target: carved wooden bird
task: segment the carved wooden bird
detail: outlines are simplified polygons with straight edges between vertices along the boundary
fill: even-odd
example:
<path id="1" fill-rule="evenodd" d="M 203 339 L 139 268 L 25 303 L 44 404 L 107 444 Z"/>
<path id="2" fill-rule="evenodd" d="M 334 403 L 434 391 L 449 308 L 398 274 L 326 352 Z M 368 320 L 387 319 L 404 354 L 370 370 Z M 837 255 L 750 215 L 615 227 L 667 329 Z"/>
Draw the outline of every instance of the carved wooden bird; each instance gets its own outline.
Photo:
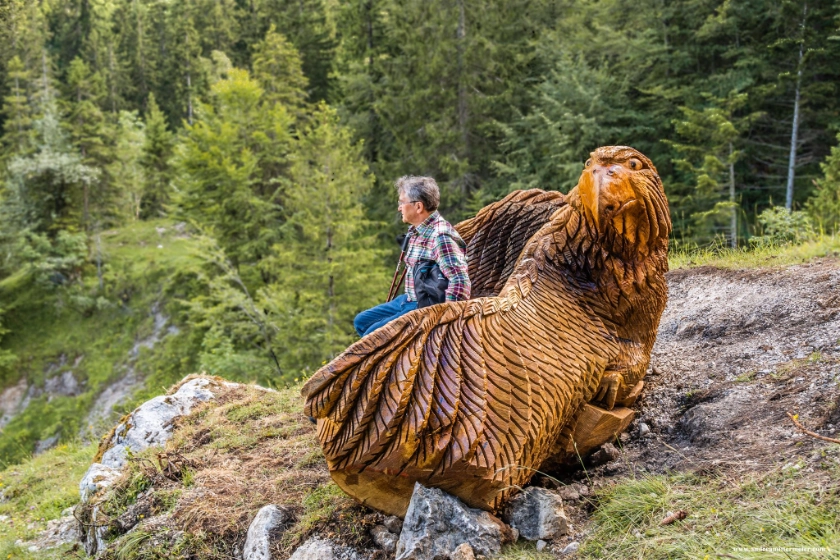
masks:
<path id="1" fill-rule="evenodd" d="M 665 279 L 670 217 L 659 174 L 649 159 L 630 147 L 613 146 L 596 149 L 587 161 L 578 184 L 568 195 L 537 190 L 517 191 L 455 227 L 466 242 L 474 299 L 436 305 L 411 312 L 364 337 L 319 371 L 303 387 L 306 414 L 318 419 L 318 433 L 331 474 L 340 487 L 364 504 L 390 514 L 404 515 L 415 481 L 443 489 L 474 507 L 495 510 L 547 460 L 586 403 L 597 401 L 607 410 L 628 397 L 644 375 L 667 296 Z"/>

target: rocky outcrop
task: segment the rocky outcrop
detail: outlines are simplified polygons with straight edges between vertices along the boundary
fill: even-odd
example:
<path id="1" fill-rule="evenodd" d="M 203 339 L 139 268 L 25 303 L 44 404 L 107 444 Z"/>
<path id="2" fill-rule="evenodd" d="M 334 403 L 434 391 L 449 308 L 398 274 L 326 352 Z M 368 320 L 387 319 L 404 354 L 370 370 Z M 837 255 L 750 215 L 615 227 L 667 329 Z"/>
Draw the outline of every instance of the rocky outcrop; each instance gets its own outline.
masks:
<path id="1" fill-rule="evenodd" d="M 512 539 L 512 534 L 505 524 L 485 511 L 468 507 L 455 497 L 435 488 L 426 488 L 417 482 L 405 517 L 396 552 L 396 560 L 431 560 L 451 557 L 457 548 L 467 542 L 475 554 L 491 557 L 500 553 L 502 543 Z"/>
<path id="2" fill-rule="evenodd" d="M 119 477 L 130 453 L 136 453 L 152 446 L 161 446 L 172 436 L 173 420 L 190 412 L 196 405 L 214 398 L 214 388 L 234 385 L 215 378 L 190 376 L 181 382 L 174 393 L 156 397 L 143 404 L 126 417 L 100 445 L 99 460 L 91 465 L 80 482 L 80 494 L 85 516 L 80 527 L 82 541 L 88 554 L 93 554 L 104 547 L 106 537 L 111 529 L 109 520 L 105 521 L 97 504 L 98 497 Z"/>

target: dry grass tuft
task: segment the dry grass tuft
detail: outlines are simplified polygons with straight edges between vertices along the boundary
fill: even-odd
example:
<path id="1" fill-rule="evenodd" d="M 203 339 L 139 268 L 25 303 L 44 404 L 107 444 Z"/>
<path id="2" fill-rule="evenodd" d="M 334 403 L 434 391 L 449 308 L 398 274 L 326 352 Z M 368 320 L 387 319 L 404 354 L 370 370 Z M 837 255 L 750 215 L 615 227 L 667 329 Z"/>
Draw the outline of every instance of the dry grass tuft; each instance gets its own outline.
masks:
<path id="1" fill-rule="evenodd" d="M 201 543 L 201 550 L 188 546 L 198 558 L 225 557 L 232 545 L 241 546 L 250 522 L 263 505 L 276 504 L 293 513 L 296 520 L 276 546 L 277 558 L 288 557 L 295 548 L 314 532 L 348 545 L 371 546 L 367 529 L 378 517 L 349 498 L 331 481 L 317 438 L 315 427 L 302 413 L 302 405 L 298 387 L 273 392 L 256 386 L 239 385 L 219 389 L 215 400 L 199 405 L 192 413 L 177 420 L 174 434 L 164 450 L 146 450 L 132 461 L 133 474 L 128 474 L 117 484 L 121 489 L 114 495 L 136 494 L 129 487 L 137 487 L 137 477 L 146 480 L 150 489 L 166 507 L 153 513 L 167 513 L 170 518 L 170 527 L 184 532 L 182 547 L 192 539 Z M 128 506 L 124 501 L 110 513 L 115 515 Z M 138 552 L 133 558 L 151 557 Z"/>

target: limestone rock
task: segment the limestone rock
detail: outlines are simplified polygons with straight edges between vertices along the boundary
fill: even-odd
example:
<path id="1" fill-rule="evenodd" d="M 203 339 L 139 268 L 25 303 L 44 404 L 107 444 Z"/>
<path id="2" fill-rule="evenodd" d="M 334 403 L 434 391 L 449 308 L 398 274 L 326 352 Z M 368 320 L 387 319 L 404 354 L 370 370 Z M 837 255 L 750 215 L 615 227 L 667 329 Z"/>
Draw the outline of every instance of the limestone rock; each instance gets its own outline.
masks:
<path id="1" fill-rule="evenodd" d="M 69 508 L 62 513 L 62 517 L 48 521 L 45 530 L 41 532 L 35 540 L 23 544 L 29 551 L 34 551 L 56 547 L 63 544 L 74 543 L 78 541 L 80 536 L 78 523 L 73 515 L 72 508 Z"/>
<path id="2" fill-rule="evenodd" d="M 556 494 L 545 489 L 536 487 L 529 487 L 511 499 L 505 512 L 507 521 L 515 528 L 519 530 L 522 537 L 532 541 L 543 539 L 549 540 L 561 535 L 568 534 L 570 530 L 569 522 L 564 513 L 562 499 Z"/>
<path id="3" fill-rule="evenodd" d="M 101 464 L 116 469 L 125 465 L 127 451 L 137 452 L 153 445 L 163 445 L 172 435 L 172 421 L 177 417 L 188 413 L 197 404 L 212 399 L 215 395 L 206 387 L 213 382 L 206 378 L 197 378 L 184 383 L 175 394 L 155 397 L 134 410 L 115 430 L 110 442 L 110 448 L 102 455 Z"/>
<path id="4" fill-rule="evenodd" d="M 568 485 L 559 487 L 556 492 L 562 500 L 569 501 L 576 501 L 588 495 L 589 495 L 589 489 L 583 484 L 577 483 L 573 483 Z"/>
<path id="5" fill-rule="evenodd" d="M 563 548 L 560 555 L 564 556 L 572 554 L 576 552 L 579 548 L 579 542 L 573 541 Z"/>
<path id="6" fill-rule="evenodd" d="M 271 504 L 265 506 L 260 509 L 249 527 L 243 549 L 243 560 L 271 560 L 270 546 L 272 538 L 276 537 L 285 524 L 292 520 L 289 513 L 275 505 Z"/>
<path id="7" fill-rule="evenodd" d="M 396 550 L 398 539 L 398 535 L 392 532 L 384 525 L 376 525 L 371 530 L 371 535 L 375 543 L 387 553 L 390 554 L 394 553 Z"/>
<path id="8" fill-rule="evenodd" d="M 450 557 L 459 545 L 467 542 L 475 553 L 488 557 L 494 556 L 500 552 L 502 542 L 509 533 L 503 523 L 485 511 L 468 507 L 455 497 L 435 488 L 426 488 L 417 482 L 407 511 L 397 547 L 397 560 L 431 560 L 442 557 Z"/>
<path id="9" fill-rule="evenodd" d="M 339 545 L 327 539 L 323 539 L 318 537 L 313 537 L 300 546 L 292 555 L 289 560 L 363 560 L 363 557 L 351 548 Z"/>
<path id="10" fill-rule="evenodd" d="M 543 540 L 537 540 L 536 545 L 536 549 L 538 552 L 542 552 L 548 545 L 547 541 Z"/>
<path id="11" fill-rule="evenodd" d="M 81 481 L 79 486 L 81 499 L 83 503 L 88 501 L 94 495 L 101 490 L 111 485 L 120 474 L 119 470 L 106 466 L 100 463 L 93 463 L 86 472 Z"/>
<path id="12" fill-rule="evenodd" d="M 467 543 L 463 543 L 457 547 L 451 555 L 451 560 L 475 560 L 474 552 L 471 546 Z"/>

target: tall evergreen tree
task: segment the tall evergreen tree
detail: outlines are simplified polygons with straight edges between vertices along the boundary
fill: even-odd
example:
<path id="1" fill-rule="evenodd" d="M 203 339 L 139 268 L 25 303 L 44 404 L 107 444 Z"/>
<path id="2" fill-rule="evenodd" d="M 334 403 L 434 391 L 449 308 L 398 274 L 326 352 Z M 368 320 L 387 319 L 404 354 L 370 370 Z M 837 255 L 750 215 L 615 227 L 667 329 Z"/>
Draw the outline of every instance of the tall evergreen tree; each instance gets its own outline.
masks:
<path id="1" fill-rule="evenodd" d="M 282 237 L 262 266 L 268 268 L 275 280 L 260 293 L 260 300 L 267 309 L 277 330 L 276 343 L 282 351 L 277 353 L 285 372 L 313 371 L 325 360 L 332 358 L 356 338 L 352 325 L 353 317 L 362 309 L 381 300 L 387 285 L 387 272 L 379 263 L 379 256 L 367 231 L 362 200 L 373 181 L 362 159 L 360 146 L 353 143 L 350 131 L 340 126 L 334 111 L 322 104 L 312 116 L 311 123 L 301 132 L 291 171 L 291 178 L 283 190 L 285 224 L 282 228 Z"/>
<path id="2" fill-rule="evenodd" d="M 116 136 L 116 142 L 113 152 L 113 160 L 107 168 L 109 177 L 115 184 L 120 185 L 121 198 L 119 202 L 119 216 L 122 220 L 139 218 L 145 188 L 147 171 L 143 164 L 144 148 L 146 144 L 146 137 L 144 124 L 135 111 L 122 110 L 119 114 Z"/>
<path id="3" fill-rule="evenodd" d="M 28 150 L 31 136 L 32 120 L 32 109 L 26 94 L 26 87 L 29 82 L 29 74 L 18 56 L 14 56 L 7 64 L 6 81 L 6 88 L 8 93 L 3 99 L 3 104 L 0 114 L 2 115 L 4 132 L 0 141 L 4 149 L 4 153 L 0 160 L 6 159 L 13 154 L 23 154 Z"/>
<path id="4" fill-rule="evenodd" d="M 154 94 L 150 92 L 145 124 L 145 139 L 142 149 L 141 160 L 144 172 L 144 182 L 139 209 L 140 217 L 147 218 L 163 215 L 165 206 L 169 202 L 171 185 L 173 174 L 170 162 L 174 141 L 172 133 L 168 130 L 165 116 L 157 105 Z"/>
<path id="5" fill-rule="evenodd" d="M 185 127 L 184 137 L 175 157 L 176 185 L 180 193 L 179 202 L 186 215 L 211 227 L 228 255 L 235 263 L 256 261 L 265 255 L 276 237 L 278 203 L 276 191 L 288 164 L 293 118 L 282 104 L 265 103 L 263 91 L 244 69 L 232 69 L 226 78 L 220 80 L 211 87 L 211 103 L 198 105 L 196 123 Z"/>
<path id="6" fill-rule="evenodd" d="M 263 40 L 255 45 L 252 57 L 252 65 L 254 78 L 259 82 L 265 93 L 265 97 L 268 102 L 279 102 L 291 107 L 299 107 L 305 101 L 308 81 L 303 72 L 300 56 L 294 47 L 282 34 L 277 33 L 273 24 L 266 34 Z"/>

